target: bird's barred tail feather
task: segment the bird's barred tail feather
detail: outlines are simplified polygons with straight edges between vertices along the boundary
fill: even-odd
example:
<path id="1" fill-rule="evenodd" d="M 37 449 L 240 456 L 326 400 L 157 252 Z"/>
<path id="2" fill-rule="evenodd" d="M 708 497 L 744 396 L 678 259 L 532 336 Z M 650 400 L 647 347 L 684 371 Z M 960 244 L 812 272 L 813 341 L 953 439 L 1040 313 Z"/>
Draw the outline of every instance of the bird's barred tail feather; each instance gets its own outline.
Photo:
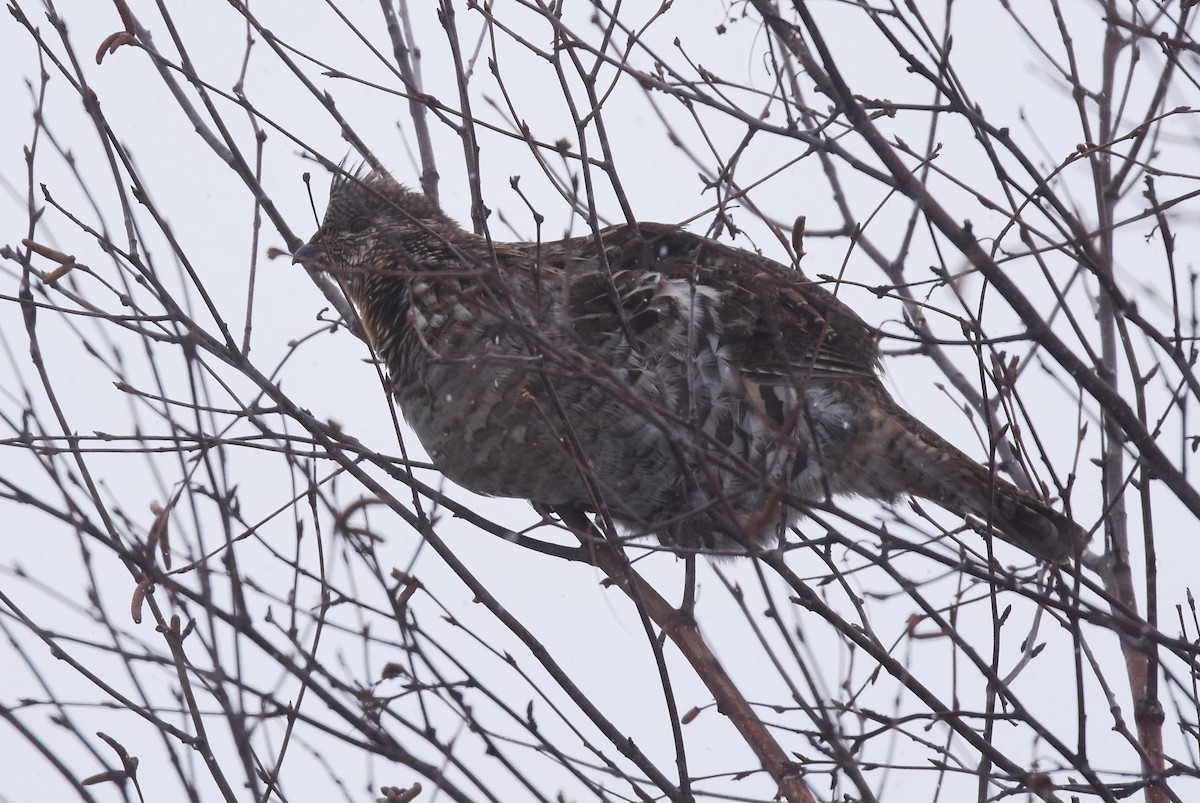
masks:
<path id="1" fill-rule="evenodd" d="M 900 470 L 908 479 L 908 492 L 954 511 L 971 514 L 991 525 L 1001 539 L 1046 560 L 1058 563 L 1070 560 L 1086 542 L 1086 533 L 1070 518 L 997 476 L 995 472 L 969 458 L 918 420 L 897 408 L 891 411 L 893 437 L 889 449 Z"/>

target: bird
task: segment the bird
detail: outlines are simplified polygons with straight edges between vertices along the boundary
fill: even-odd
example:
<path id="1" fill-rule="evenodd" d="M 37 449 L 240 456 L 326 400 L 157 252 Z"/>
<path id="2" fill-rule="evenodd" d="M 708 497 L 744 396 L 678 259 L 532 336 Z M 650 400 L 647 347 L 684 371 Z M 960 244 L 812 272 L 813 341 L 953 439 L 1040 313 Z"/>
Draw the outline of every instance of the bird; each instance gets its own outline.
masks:
<path id="1" fill-rule="evenodd" d="M 399 408 L 438 471 L 457 484 L 478 494 L 528 499 L 539 510 L 587 512 L 633 538 L 653 536 L 670 550 L 742 554 L 776 547 L 808 509 L 847 494 L 893 502 L 906 495 L 924 498 L 956 514 L 981 520 L 1000 538 L 1051 564 L 1065 563 L 1085 544 L 1085 533 L 1072 519 L 964 454 L 893 401 L 880 376 L 879 334 L 831 291 L 795 268 L 668 224 L 642 222 L 616 225 L 582 236 L 547 242 L 500 242 L 464 229 L 423 193 L 408 188 L 380 169 L 334 173 L 325 214 L 314 236 L 293 254 L 294 261 L 335 278 L 355 308 Z"/>

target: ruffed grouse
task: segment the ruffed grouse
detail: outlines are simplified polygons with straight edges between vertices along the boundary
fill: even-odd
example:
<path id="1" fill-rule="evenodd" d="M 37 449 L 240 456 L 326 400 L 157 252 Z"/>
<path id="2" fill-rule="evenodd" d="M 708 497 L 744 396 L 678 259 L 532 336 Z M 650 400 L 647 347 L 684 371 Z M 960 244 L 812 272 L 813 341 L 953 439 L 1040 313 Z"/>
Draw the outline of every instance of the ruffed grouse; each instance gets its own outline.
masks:
<path id="1" fill-rule="evenodd" d="M 810 503 L 848 493 L 889 500 L 907 492 L 990 522 L 1003 538 L 1046 560 L 1063 561 L 1082 543 L 1082 532 L 1070 519 L 995 476 L 897 406 L 877 376 L 878 348 L 873 330 L 826 289 L 774 261 L 664 224 L 617 225 L 590 236 L 545 243 L 495 243 L 462 229 L 425 196 L 378 172 L 334 178 L 323 224 L 295 260 L 334 275 L 358 310 L 376 353 L 386 365 L 398 404 L 440 472 L 469 490 L 488 495 L 525 498 L 542 507 L 584 509 L 604 513 L 633 535 L 655 534 L 665 544 L 688 548 L 735 549 L 771 545 Z"/>

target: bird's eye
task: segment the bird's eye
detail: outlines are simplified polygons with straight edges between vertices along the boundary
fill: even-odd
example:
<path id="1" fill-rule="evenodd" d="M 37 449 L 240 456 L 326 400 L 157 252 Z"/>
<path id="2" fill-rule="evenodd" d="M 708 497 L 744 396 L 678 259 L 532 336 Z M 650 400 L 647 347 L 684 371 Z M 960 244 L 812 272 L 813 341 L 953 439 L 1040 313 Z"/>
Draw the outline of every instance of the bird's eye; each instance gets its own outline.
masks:
<path id="1" fill-rule="evenodd" d="M 364 232 L 371 227 L 371 223 L 369 219 L 364 217 L 358 217 L 351 221 L 349 228 L 349 231 L 354 234 L 359 234 Z"/>

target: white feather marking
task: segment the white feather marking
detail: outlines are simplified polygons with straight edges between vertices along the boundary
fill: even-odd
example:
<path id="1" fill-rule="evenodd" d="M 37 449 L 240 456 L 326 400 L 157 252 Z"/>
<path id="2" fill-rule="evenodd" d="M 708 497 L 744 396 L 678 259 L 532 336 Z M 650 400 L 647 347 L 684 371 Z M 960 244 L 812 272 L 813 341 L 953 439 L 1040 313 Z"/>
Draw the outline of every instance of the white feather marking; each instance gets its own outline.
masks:
<path id="1" fill-rule="evenodd" d="M 694 317 L 697 305 L 702 308 L 706 304 L 714 305 L 720 302 L 721 296 L 718 290 L 709 286 L 695 283 L 684 279 L 663 280 L 659 285 L 655 296 L 674 300 L 683 309 L 689 311 L 689 317 Z"/>

